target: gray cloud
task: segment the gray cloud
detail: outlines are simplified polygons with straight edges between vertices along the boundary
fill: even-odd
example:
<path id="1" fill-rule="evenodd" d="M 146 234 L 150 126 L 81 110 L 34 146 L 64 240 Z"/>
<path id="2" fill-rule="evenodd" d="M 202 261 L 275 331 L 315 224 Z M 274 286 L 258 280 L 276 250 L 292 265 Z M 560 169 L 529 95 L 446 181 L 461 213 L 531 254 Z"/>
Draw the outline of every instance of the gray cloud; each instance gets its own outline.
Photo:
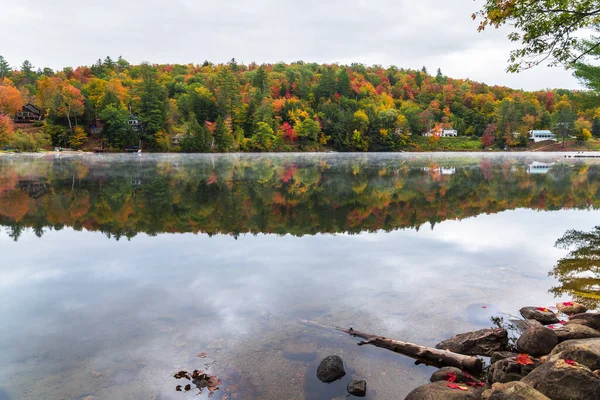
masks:
<path id="1" fill-rule="evenodd" d="M 99 58 L 121 56 L 133 63 L 144 61 L 159 63 L 200 63 L 206 59 L 216 62 L 224 62 L 234 57 L 243 62 L 304 61 L 377 64 L 416 68 L 426 65 L 433 72 L 438 66 L 449 76 L 526 89 L 541 89 L 549 87 L 580 88 L 577 82 L 567 70 L 542 68 L 517 75 L 507 75 L 504 70 L 511 45 L 506 38 L 507 31 L 488 31 L 482 34 L 476 32 L 476 23 L 469 17 L 483 2 L 466 0 L 423 0 L 416 2 L 409 0 L 320 0 L 295 1 L 287 0 L 256 0 L 252 2 L 240 0 L 150 0 L 146 1 L 112 0 L 79 2 L 74 0 L 33 0 L 26 4 L 15 2 L 3 4 L 0 19 L 0 53 L 15 66 L 27 58 L 36 66 L 58 68 L 66 66 L 89 65 Z"/>

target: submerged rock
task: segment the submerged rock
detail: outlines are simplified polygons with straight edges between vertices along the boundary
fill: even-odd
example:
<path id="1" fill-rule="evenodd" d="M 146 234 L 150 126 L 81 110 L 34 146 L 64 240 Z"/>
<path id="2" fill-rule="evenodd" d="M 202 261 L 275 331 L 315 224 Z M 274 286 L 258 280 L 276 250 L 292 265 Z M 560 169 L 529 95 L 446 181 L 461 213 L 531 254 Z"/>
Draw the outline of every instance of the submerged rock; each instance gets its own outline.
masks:
<path id="1" fill-rule="evenodd" d="M 551 399 L 530 386 L 525 384 L 522 382 L 510 382 L 508 383 L 497 383 L 493 385 L 491 393 L 485 398 L 488 400 L 549 400 Z"/>
<path id="2" fill-rule="evenodd" d="M 581 339 L 596 338 L 600 337 L 600 332 L 588 326 L 580 324 L 570 324 L 563 327 L 554 330 L 558 338 L 559 342 L 563 342 L 567 340 Z"/>
<path id="3" fill-rule="evenodd" d="M 547 358 L 548 362 L 566 359 L 573 360 L 580 364 L 584 365 L 592 370 L 600 369 L 600 338 L 593 338 L 591 339 L 582 339 L 565 341 L 556 346 Z"/>
<path id="4" fill-rule="evenodd" d="M 508 335 L 506 330 L 501 328 L 495 329 L 484 329 L 477 331 L 459 334 L 436 345 L 437 349 L 449 350 L 461 354 L 474 356 L 478 355 L 485 356 L 490 356 L 495 352 L 508 350 Z"/>
<path id="5" fill-rule="evenodd" d="M 600 330 L 600 313 L 580 313 L 582 314 L 577 314 L 570 316 L 570 322 L 581 321 L 580 323 L 588 326 L 596 330 Z"/>
<path id="6" fill-rule="evenodd" d="M 335 381 L 341 378 L 346 375 L 342 359 L 336 355 L 331 355 L 322 360 L 320 364 L 317 369 L 317 378 L 322 382 L 326 383 L 330 383 Z"/>
<path id="7" fill-rule="evenodd" d="M 443 381 L 436 382 L 421 386 L 410 392 L 404 400 L 463 400 L 480 399 L 483 388 L 476 388 L 465 385 L 459 384 L 462 388 L 467 390 L 455 389 L 449 387 L 450 383 Z"/>
<path id="8" fill-rule="evenodd" d="M 541 323 L 545 325 L 553 324 L 559 322 L 559 320 L 554 312 L 551 311 L 542 307 L 525 307 L 520 310 L 521 315 L 525 318 L 536 320 Z"/>
<path id="9" fill-rule="evenodd" d="M 515 325 L 516 324 L 519 331 L 521 333 L 525 331 L 530 328 L 537 327 L 543 327 L 544 325 L 538 321 L 533 319 L 526 319 L 524 320 L 516 321 Z"/>
<path id="10" fill-rule="evenodd" d="M 366 396 L 367 384 L 365 380 L 352 380 L 347 386 L 347 390 L 350 394 L 358 397 L 362 397 Z"/>
<path id="11" fill-rule="evenodd" d="M 553 330 L 543 327 L 535 327 L 527 330 L 520 336 L 517 342 L 517 347 L 519 351 L 537 357 L 549 354 L 558 343 L 558 339 L 557 335 Z"/>
<path id="12" fill-rule="evenodd" d="M 590 399 L 600 399 L 600 377 L 592 373 L 590 369 L 582 365 L 571 365 L 562 360 L 548 362 L 537 368 L 521 381 L 554 400 Z"/>
<path id="13" fill-rule="evenodd" d="M 560 302 L 562 303 L 557 303 L 556 305 L 559 311 L 565 314 L 570 315 L 584 313 L 588 311 L 586 307 L 583 305 L 579 303 L 575 302 Z"/>

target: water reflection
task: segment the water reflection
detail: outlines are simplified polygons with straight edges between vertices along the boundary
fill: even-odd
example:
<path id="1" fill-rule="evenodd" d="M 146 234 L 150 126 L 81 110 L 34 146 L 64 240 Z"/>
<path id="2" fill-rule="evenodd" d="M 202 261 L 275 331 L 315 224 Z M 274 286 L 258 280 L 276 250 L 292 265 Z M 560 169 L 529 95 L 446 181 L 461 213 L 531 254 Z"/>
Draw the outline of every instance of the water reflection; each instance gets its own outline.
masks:
<path id="1" fill-rule="evenodd" d="M 173 399 L 198 398 L 192 393 L 174 392 L 173 372 L 204 367 L 197 354 L 204 352 L 217 363 L 210 370 L 224 382 L 215 398 L 235 390 L 240 399 L 318 399 L 345 398 L 345 383 L 323 385 L 314 378 L 318 362 L 327 355 L 339 354 L 347 364 L 347 379 L 367 378 L 370 399 L 400 398 L 429 377 L 430 370 L 385 350 L 358 346 L 345 336 L 300 325 L 298 318 L 363 329 L 431 346 L 459 331 L 489 326 L 489 313 L 515 313 L 524 303 L 553 304 L 554 296 L 547 291 L 555 283 L 546 273 L 565 252 L 552 246 L 567 229 L 590 230 L 596 218 L 597 165 L 565 164 L 553 158 L 399 156 L 145 157 L 114 156 L 61 159 L 22 157 L 0 160 L 2 201 L 20 196 L 27 204 L 3 202 L 0 211 L 7 235 L 0 235 L 0 394 L 9 399 L 107 399 L 124 398 Z M 23 180 L 44 183 L 47 192 L 36 199 L 18 183 Z M 535 161 L 555 163 L 546 174 L 527 174 L 528 167 Z M 430 222 L 436 229 L 405 229 Z M 127 240 L 109 240 L 105 237 L 131 237 Z"/>
<path id="2" fill-rule="evenodd" d="M 358 232 L 420 227 L 425 223 L 435 224 L 442 221 L 519 208 L 542 210 L 597 208 L 600 204 L 599 187 L 600 165 L 566 164 L 553 159 L 540 161 L 521 158 L 493 157 L 471 157 L 446 158 L 348 155 L 340 156 L 266 156 L 130 157 L 98 155 L 72 158 L 22 157 L 0 157 L 0 224 L 9 227 L 9 235 L 16 241 L 25 227 L 33 228 L 38 237 L 47 229 L 61 229 L 65 226 L 103 232 L 109 236 L 130 238 L 141 232 L 153 235 L 161 233 L 223 233 L 236 236 L 245 233 L 269 233 L 301 235 L 321 233 Z"/>
<path id="3" fill-rule="evenodd" d="M 575 230 L 568 230 L 556 243 L 557 247 L 570 250 L 567 256 L 560 259 L 550 274 L 557 279 L 560 285 L 552 288 L 551 292 L 558 296 L 567 294 L 590 309 L 596 309 L 600 303 L 600 226 L 596 226 L 592 231 L 587 232 Z"/>

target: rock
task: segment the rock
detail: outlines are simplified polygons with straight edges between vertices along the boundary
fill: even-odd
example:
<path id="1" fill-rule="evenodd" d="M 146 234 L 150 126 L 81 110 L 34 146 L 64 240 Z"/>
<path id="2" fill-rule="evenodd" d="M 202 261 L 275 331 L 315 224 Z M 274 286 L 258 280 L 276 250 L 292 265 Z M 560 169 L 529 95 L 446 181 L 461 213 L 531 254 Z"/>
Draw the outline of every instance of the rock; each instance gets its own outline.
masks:
<path id="1" fill-rule="evenodd" d="M 471 375 L 467 374 L 459 368 L 453 367 L 444 367 L 433 373 L 430 379 L 431 382 L 444 381 L 448 381 L 449 374 L 453 374 L 457 377 L 455 383 L 463 383 L 476 381 Z"/>
<path id="2" fill-rule="evenodd" d="M 502 351 L 504 352 L 494 352 L 491 357 L 490 362 L 491 366 L 492 365 L 498 361 L 504 359 L 518 356 L 518 353 L 515 353 L 507 351 Z"/>
<path id="3" fill-rule="evenodd" d="M 600 330 L 600 313 L 580 313 L 582 314 L 577 314 L 570 316 L 570 321 L 581 320 L 586 321 L 583 324 L 588 326 L 596 330 Z"/>
<path id="4" fill-rule="evenodd" d="M 366 396 L 367 385 L 365 380 L 352 380 L 347 386 L 347 390 L 350 394 L 358 397 L 362 397 Z"/>
<path id="5" fill-rule="evenodd" d="M 342 359 L 336 355 L 325 357 L 320 364 L 317 369 L 317 377 L 321 382 L 328 383 L 333 382 L 341 378 L 346 375 Z"/>
<path id="6" fill-rule="evenodd" d="M 525 307 L 520 310 L 522 316 L 527 319 L 533 319 L 545 325 L 553 324 L 560 322 L 555 313 L 550 310 L 539 307 Z"/>
<path id="7" fill-rule="evenodd" d="M 508 335 L 506 330 L 501 328 L 495 329 L 487 329 L 459 334 L 436 345 L 436 349 L 444 349 L 461 354 L 474 356 L 478 355 L 485 356 L 490 356 L 495 352 L 500 351 L 504 351 L 508 349 Z"/>
<path id="8" fill-rule="evenodd" d="M 510 357 L 498 361 L 491 366 L 488 376 L 488 383 L 492 384 L 497 383 L 505 383 L 519 380 L 530 373 L 541 364 L 540 360 L 532 357 L 530 358 L 533 363 L 532 365 L 522 365 L 517 362 L 515 357 Z"/>
<path id="9" fill-rule="evenodd" d="M 522 380 L 523 383 L 532 387 L 538 391 L 554 400 L 591 399 L 600 399 L 600 377 L 594 375 L 590 369 L 582 365 L 570 365 L 559 359 L 558 361 L 548 362 L 537 368 Z"/>
<path id="10" fill-rule="evenodd" d="M 521 365 L 516 362 L 514 358 L 506 358 L 498 361 L 491 366 L 490 371 L 488 377 L 488 383 L 492 384 L 497 383 L 504 383 L 521 380 L 524 377 L 521 373 Z"/>
<path id="11" fill-rule="evenodd" d="M 600 337 L 600 332 L 588 326 L 580 324 L 570 324 L 554 330 L 560 343 L 567 340 L 581 339 L 596 338 Z"/>
<path id="12" fill-rule="evenodd" d="M 443 381 L 439 381 L 418 387 L 408 394 L 405 400 L 463 400 L 480 399 L 483 389 L 484 388 L 475 388 L 465 385 L 460 385 L 468 390 L 452 389 L 446 385 L 450 383 Z"/>
<path id="13" fill-rule="evenodd" d="M 579 303 L 575 302 L 560 302 L 562 303 L 557 303 L 556 305 L 559 311 L 565 314 L 570 315 L 584 313 L 588 311 L 586 307 L 583 305 Z"/>
<path id="14" fill-rule="evenodd" d="M 550 400 L 548 397 L 531 387 L 521 382 L 511 382 L 507 383 L 497 383 L 493 385 L 492 390 L 487 399 L 490 400 Z"/>
<path id="15" fill-rule="evenodd" d="M 600 369 L 600 338 L 594 338 L 590 339 L 571 340 L 565 341 L 556 346 L 547 358 L 548 362 L 561 360 L 564 359 L 570 359 L 575 361 L 580 364 L 584 365 L 592 370 Z"/>
<path id="16" fill-rule="evenodd" d="M 517 327 L 520 333 L 521 333 L 532 327 L 543 327 L 544 325 L 538 321 L 533 319 L 524 319 L 526 320 L 518 321 L 516 323 Z"/>
<path id="17" fill-rule="evenodd" d="M 519 338 L 517 342 L 517 347 L 520 352 L 538 357 L 544 355 L 549 354 L 558 343 L 558 338 L 556 334 L 553 330 L 544 327 L 542 328 L 531 328 L 524 332 Z"/>

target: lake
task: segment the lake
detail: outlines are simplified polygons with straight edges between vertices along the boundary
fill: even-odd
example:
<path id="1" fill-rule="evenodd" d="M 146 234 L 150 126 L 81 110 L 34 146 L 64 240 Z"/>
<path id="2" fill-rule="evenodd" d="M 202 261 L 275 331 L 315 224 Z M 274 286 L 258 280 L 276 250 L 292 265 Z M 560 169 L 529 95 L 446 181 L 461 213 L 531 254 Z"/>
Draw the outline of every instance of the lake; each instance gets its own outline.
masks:
<path id="1" fill-rule="evenodd" d="M 345 385 L 354 377 L 368 380 L 368 399 L 400 398 L 427 381 L 434 368 L 414 365 L 413 360 L 373 346 L 356 346 L 357 340 L 333 330 L 303 324 L 302 319 L 361 330 L 431 346 L 455 334 L 491 326 L 490 316 L 516 313 L 524 305 L 553 306 L 557 301 L 575 298 L 592 304 L 589 281 L 548 274 L 567 252 L 553 245 L 568 229 L 591 230 L 600 220 L 600 162 L 566 160 L 562 154 L 513 153 L 500 155 L 482 154 L 417 154 L 113 155 L 0 155 L 0 399 L 177 399 L 208 398 L 208 391 L 176 392 L 175 371 L 205 369 L 222 380 L 215 399 L 346 399 Z M 317 381 L 314 373 L 321 359 L 333 353 L 343 357 L 348 375 L 330 386 Z"/>

